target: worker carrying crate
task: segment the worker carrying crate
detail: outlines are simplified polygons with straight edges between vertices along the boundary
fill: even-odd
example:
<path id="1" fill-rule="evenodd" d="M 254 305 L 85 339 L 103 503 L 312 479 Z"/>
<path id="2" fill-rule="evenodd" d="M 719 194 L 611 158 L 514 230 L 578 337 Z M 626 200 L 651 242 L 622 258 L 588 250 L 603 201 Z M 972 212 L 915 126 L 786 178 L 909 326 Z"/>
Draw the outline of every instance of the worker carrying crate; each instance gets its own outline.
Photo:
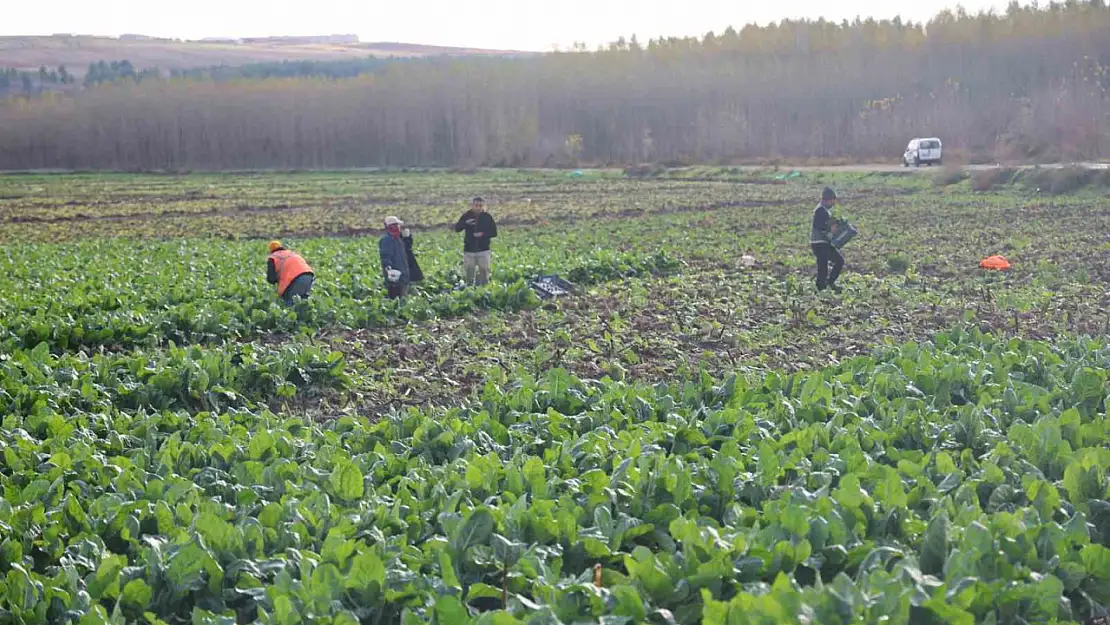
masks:
<path id="1" fill-rule="evenodd" d="M 845 262 L 839 250 L 856 236 L 857 231 L 847 220 L 833 217 L 832 212 L 837 202 L 837 195 L 830 187 L 825 187 L 822 193 L 821 201 L 814 210 L 810 238 L 811 247 L 815 257 L 817 266 L 816 285 L 819 292 L 828 288 L 838 293 L 842 290 L 836 283 Z"/>

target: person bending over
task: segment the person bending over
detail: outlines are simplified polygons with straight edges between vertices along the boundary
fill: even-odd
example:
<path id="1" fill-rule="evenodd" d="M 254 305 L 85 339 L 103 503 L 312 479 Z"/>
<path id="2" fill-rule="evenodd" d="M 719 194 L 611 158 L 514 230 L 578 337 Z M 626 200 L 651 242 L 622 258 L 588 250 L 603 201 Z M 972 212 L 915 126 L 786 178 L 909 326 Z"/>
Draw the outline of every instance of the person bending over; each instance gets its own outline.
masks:
<path id="1" fill-rule="evenodd" d="M 277 285 L 277 293 L 286 305 L 292 305 L 294 297 L 308 298 L 314 282 L 314 271 L 300 255 L 285 248 L 280 242 L 275 240 L 268 244 L 269 254 L 267 265 L 267 279 L 268 283 Z"/>

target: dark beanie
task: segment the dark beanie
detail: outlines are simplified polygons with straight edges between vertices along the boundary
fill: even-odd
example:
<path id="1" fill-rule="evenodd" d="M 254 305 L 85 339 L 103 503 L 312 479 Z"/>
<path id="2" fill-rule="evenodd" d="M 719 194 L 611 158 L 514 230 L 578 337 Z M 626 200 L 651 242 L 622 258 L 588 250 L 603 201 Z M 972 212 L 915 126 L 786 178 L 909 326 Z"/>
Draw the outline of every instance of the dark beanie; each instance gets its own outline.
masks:
<path id="1" fill-rule="evenodd" d="M 834 200 L 837 198 L 836 194 L 831 187 L 825 187 L 822 193 L 822 201 L 829 200 Z"/>

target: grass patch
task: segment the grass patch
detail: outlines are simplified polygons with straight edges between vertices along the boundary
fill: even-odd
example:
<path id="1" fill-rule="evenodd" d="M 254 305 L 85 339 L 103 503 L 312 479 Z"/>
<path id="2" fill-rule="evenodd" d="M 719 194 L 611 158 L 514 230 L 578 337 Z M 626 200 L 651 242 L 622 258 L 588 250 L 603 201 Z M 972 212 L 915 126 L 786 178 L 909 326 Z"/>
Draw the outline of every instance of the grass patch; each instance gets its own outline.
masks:
<path id="1" fill-rule="evenodd" d="M 1013 182 L 1019 170 L 1011 168 L 995 168 L 976 171 L 971 174 L 971 186 L 974 191 L 984 192 L 992 190 L 1000 186 L 1009 184 Z"/>
<path id="2" fill-rule="evenodd" d="M 1110 170 L 1098 170 L 1075 166 L 1061 168 L 1049 169 L 1035 168 L 1024 173 L 1019 177 L 1023 186 L 1030 190 L 1051 195 L 1060 195 L 1078 192 L 1085 189 L 1104 190 L 1110 190 Z"/>
<path id="3" fill-rule="evenodd" d="M 642 164 L 627 167 L 622 171 L 625 177 L 636 179 L 645 179 L 654 178 L 659 176 L 666 172 L 666 168 L 660 165 L 654 164 Z"/>
<path id="4" fill-rule="evenodd" d="M 906 272 L 910 265 L 910 260 L 906 255 L 897 253 L 888 255 L 886 259 L 887 268 L 891 273 L 902 274 Z"/>
<path id="5" fill-rule="evenodd" d="M 962 182 L 968 178 L 969 174 L 962 167 L 950 165 L 944 167 L 933 174 L 932 178 L 934 186 L 941 187 L 950 186 Z"/>

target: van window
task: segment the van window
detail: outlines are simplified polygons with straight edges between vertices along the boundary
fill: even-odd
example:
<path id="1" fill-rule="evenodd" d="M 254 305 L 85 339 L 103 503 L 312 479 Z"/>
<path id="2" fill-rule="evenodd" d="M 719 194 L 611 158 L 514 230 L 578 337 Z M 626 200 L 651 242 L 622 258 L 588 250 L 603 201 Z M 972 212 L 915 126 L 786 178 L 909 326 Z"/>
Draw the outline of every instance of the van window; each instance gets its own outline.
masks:
<path id="1" fill-rule="evenodd" d="M 911 140 L 907 147 L 908 150 L 911 150 L 916 149 L 918 141 L 916 140 Z"/>
<path id="2" fill-rule="evenodd" d="M 923 149 L 935 149 L 940 148 L 940 142 L 935 140 L 927 140 L 921 142 L 920 147 Z"/>

